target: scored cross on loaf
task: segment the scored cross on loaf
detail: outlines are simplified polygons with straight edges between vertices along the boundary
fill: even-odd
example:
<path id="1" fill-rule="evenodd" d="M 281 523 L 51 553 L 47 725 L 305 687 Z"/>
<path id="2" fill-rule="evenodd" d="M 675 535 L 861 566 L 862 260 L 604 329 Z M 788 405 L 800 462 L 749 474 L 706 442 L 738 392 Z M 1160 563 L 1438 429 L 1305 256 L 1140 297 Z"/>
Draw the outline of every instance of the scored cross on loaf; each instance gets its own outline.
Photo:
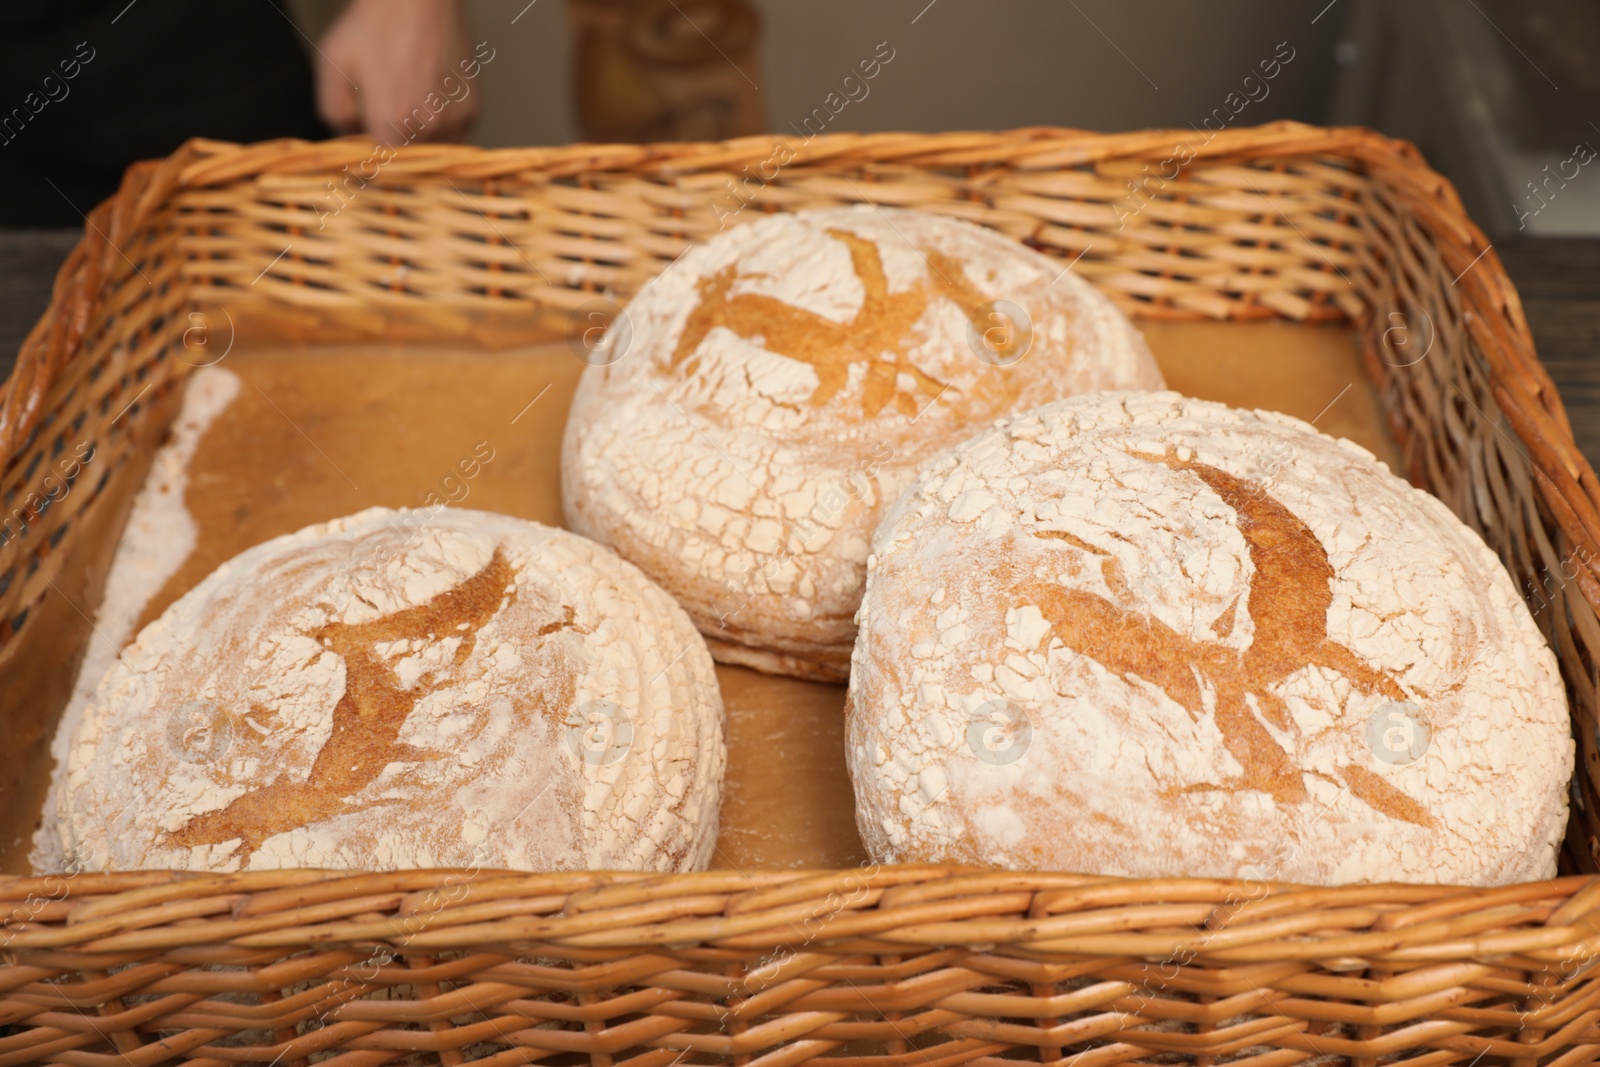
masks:
<path id="1" fill-rule="evenodd" d="M 720 695 L 704 643 L 672 599 L 614 553 L 574 534 L 512 517 L 465 509 L 397 510 L 374 508 L 265 542 L 227 561 L 142 631 L 102 681 L 72 736 L 56 820 L 63 853 L 92 869 L 256 870 L 289 867 L 384 869 L 474 866 L 531 870 L 610 869 L 677 871 L 706 867 L 714 846 L 725 756 Z"/>
<path id="2" fill-rule="evenodd" d="M 879 861 L 951 862 L 1148 877 L 1248 877 L 1326 884 L 1385 880 L 1502 885 L 1552 876 L 1566 820 L 1573 742 L 1556 660 L 1496 556 L 1437 499 L 1402 482 L 1364 451 L 1288 417 L 1158 393 L 1079 397 L 1018 415 L 930 463 L 885 517 L 875 535 L 847 703 L 847 745 L 862 838 Z"/>
<path id="3" fill-rule="evenodd" d="M 1161 377 L 1140 335 L 1108 301 L 1062 265 L 997 233 L 963 222 L 918 212 L 862 207 L 772 216 L 726 232 L 685 255 L 640 291 L 579 385 L 563 446 L 563 494 L 568 526 L 615 548 L 680 599 L 718 659 L 773 672 L 833 680 L 846 677 L 869 535 L 883 507 L 905 486 L 919 463 L 997 417 L 1069 395 L 1106 388 L 1158 388 Z"/>

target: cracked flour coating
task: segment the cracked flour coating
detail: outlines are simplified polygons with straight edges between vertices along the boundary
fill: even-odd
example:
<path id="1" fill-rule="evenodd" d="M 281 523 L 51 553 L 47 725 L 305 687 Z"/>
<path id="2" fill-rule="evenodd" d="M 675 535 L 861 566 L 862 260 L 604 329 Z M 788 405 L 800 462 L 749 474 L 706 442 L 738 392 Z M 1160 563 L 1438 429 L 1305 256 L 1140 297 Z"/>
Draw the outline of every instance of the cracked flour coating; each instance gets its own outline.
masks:
<path id="1" fill-rule="evenodd" d="M 1148 877 L 1253 877 L 1322 884 L 1387 881 L 1500 885 L 1552 877 L 1565 825 L 1573 751 L 1565 693 L 1553 655 L 1498 559 L 1442 502 L 1393 476 L 1367 452 L 1291 418 L 1158 393 L 1080 397 L 1018 415 L 932 462 L 886 515 L 874 538 L 847 705 L 847 744 L 862 837 L 878 860 L 960 862 Z"/>
<path id="2" fill-rule="evenodd" d="M 613 364 L 586 369 L 574 401 L 563 447 L 563 497 L 568 526 L 615 548 L 680 599 L 718 658 L 778 673 L 842 680 L 847 671 L 870 534 L 884 503 L 895 498 L 924 459 L 970 435 L 972 426 L 1070 394 L 1106 388 L 1159 388 L 1163 380 L 1140 334 L 1102 295 L 1058 263 L 994 231 L 935 215 L 863 206 L 774 216 L 734 229 L 691 251 L 647 285 L 626 308 L 632 341 Z M 1032 334 L 992 332 L 998 353 L 973 341 L 1005 321 L 989 317 L 991 299 L 1021 307 Z"/>
<path id="3" fill-rule="evenodd" d="M 226 562 L 143 631 L 101 683 L 72 738 L 57 820 L 65 854 L 91 856 L 107 869 L 158 868 L 225 870 L 301 867 L 388 869 L 473 865 L 533 870 L 582 869 L 686 870 L 706 866 L 714 844 L 724 763 L 721 701 L 709 655 L 683 611 L 628 563 L 577 535 L 506 516 L 449 508 L 434 513 L 372 509 L 264 543 Z"/>

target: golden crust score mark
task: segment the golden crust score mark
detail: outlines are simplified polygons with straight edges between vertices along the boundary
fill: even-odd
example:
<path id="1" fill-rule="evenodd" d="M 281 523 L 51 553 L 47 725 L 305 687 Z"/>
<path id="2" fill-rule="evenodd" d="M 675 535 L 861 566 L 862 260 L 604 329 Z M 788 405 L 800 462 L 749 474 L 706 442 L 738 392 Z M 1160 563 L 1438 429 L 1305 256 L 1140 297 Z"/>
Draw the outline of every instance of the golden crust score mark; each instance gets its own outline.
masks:
<path id="1" fill-rule="evenodd" d="M 497 548 L 488 564 L 469 579 L 421 604 L 363 624 L 331 623 L 312 633 L 319 643 L 343 658 L 346 669 L 346 689 L 333 710 L 333 728 L 304 780 L 281 779 L 241 795 L 220 810 L 197 816 L 168 836 L 171 843 L 185 848 L 241 840 L 240 859 L 247 859 L 268 838 L 344 812 L 346 799 L 372 783 L 390 763 L 432 760 L 440 755 L 397 740 L 418 696 L 434 689 L 435 675 L 426 673 L 412 689 L 403 688 L 391 664 L 375 650 L 378 643 L 460 636 L 450 668 L 459 668 L 473 651 L 479 631 L 503 608 L 515 600 L 515 571 Z"/>
<path id="2" fill-rule="evenodd" d="M 1282 731 L 1292 728 L 1286 702 L 1270 689 L 1305 667 L 1323 667 L 1338 673 L 1360 691 L 1399 701 L 1407 696 L 1390 674 L 1373 668 L 1346 647 L 1327 638 L 1326 619 L 1332 596 L 1333 571 L 1324 546 L 1301 520 L 1258 486 L 1195 460 L 1182 461 L 1171 448 L 1163 457 L 1137 456 L 1198 477 L 1234 510 L 1254 568 L 1244 608 L 1255 626 L 1251 644 L 1243 652 L 1222 644 L 1193 641 L 1152 617 L 1131 612 L 1097 594 L 1042 582 L 1030 582 L 1022 590 L 1025 601 L 1037 605 L 1056 637 L 1119 676 L 1134 675 L 1156 685 L 1197 719 L 1204 710 L 1202 680 L 1215 692 L 1214 720 L 1228 750 L 1245 770 L 1238 787 L 1263 791 L 1282 803 L 1300 803 L 1309 796 L 1299 768 L 1261 720 Z M 1425 826 L 1434 824 L 1424 807 L 1367 768 L 1351 764 L 1339 770 L 1352 794 L 1386 816 Z M 1224 638 L 1234 625 L 1235 602 L 1212 629 Z M 1044 531 L 1037 536 L 1059 538 L 1096 552 L 1075 539 Z"/>
<path id="3" fill-rule="evenodd" d="M 719 325 L 768 350 L 813 366 L 819 383 L 809 399 L 813 407 L 823 407 L 847 385 L 852 364 L 865 365 L 862 395 L 863 414 L 870 419 L 892 403 L 899 413 L 915 418 L 927 401 L 919 402 L 918 394 L 936 398 L 947 385 L 919 369 L 907 354 L 911 331 L 933 299 L 943 296 L 955 302 L 980 333 L 992 326 L 979 309 L 989 299 L 971 284 L 958 262 L 935 250 L 923 250 L 929 265 L 929 278 L 907 290 L 891 294 L 877 244 L 845 230 L 831 229 L 826 233 L 847 245 L 855 274 L 864 288 L 863 304 L 849 323 L 841 323 L 766 295 L 730 292 L 740 274 L 734 264 L 698 282 L 700 300 L 688 318 L 669 365 L 694 375 L 699 363 L 693 356 L 708 334 Z M 914 389 L 901 389 L 898 378 L 902 373 L 914 381 Z"/>

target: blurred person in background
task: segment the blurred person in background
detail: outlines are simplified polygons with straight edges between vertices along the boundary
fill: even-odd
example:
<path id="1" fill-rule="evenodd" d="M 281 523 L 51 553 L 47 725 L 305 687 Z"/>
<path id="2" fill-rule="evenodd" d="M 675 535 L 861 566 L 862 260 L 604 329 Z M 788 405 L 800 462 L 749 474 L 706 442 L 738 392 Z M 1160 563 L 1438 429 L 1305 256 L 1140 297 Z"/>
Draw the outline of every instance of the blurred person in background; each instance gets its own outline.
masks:
<path id="1" fill-rule="evenodd" d="M 421 101 L 472 55 L 461 0 L 352 0 L 320 41 L 311 47 L 278 0 L 5 0 L 0 7 L 0 226 L 77 226 L 86 212 L 114 193 L 128 163 L 168 155 L 191 136 L 246 142 L 285 137 L 316 139 L 362 131 L 386 142 L 459 140 L 475 119 L 479 101 L 471 94 L 450 103 L 421 128 L 402 125 Z"/>

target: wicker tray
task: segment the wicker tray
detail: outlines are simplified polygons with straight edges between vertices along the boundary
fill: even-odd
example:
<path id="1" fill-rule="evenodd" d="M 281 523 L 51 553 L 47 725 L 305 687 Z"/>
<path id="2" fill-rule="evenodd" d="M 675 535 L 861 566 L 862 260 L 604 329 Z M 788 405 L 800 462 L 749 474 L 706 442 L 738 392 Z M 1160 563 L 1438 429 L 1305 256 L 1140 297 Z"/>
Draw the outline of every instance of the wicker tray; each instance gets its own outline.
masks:
<path id="1" fill-rule="evenodd" d="M 179 395 L 184 333 L 219 316 L 317 340 L 447 336 L 489 346 L 563 335 L 573 312 L 603 293 L 625 296 L 729 214 L 865 201 L 942 211 L 988 224 L 1071 262 L 1136 318 L 1327 321 L 1358 328 L 1407 472 L 1486 536 L 1538 610 L 1569 687 L 1580 752 L 1564 869 L 1599 869 L 1595 650 L 1600 647 L 1600 485 L 1579 452 L 1501 265 L 1451 190 L 1408 146 L 1364 132 L 1281 124 L 1202 137 L 1188 130 L 1104 136 L 1054 129 L 992 134 L 829 136 L 775 147 L 769 137 L 718 145 L 584 146 L 548 150 L 380 149 L 362 142 L 188 145 L 169 160 L 133 167 L 118 196 L 94 211 L 0 403 L 0 494 L 9 520 L 0 543 L 0 721 L 10 755 L 0 809 L 20 805 L 71 682 L 60 634 L 88 633 L 72 605 L 97 603 L 112 541 Z M 300 871 L 198 876 L 155 872 L 0 879 L 0 1061 L 83 1065 L 534 1062 L 649 1067 L 707 1063 L 860 1065 L 1235 1063 L 1266 1067 L 1332 1057 L 1359 1064 L 1588 1063 L 1600 1056 L 1600 880 L 1586 874 L 1492 890 L 1390 885 L 1318 889 L 1251 881 L 1134 881 L 1074 875 L 872 866 L 846 871 L 530 875 L 480 870 L 336 874 Z M 95 448 L 69 479 L 73 445 Z"/>

